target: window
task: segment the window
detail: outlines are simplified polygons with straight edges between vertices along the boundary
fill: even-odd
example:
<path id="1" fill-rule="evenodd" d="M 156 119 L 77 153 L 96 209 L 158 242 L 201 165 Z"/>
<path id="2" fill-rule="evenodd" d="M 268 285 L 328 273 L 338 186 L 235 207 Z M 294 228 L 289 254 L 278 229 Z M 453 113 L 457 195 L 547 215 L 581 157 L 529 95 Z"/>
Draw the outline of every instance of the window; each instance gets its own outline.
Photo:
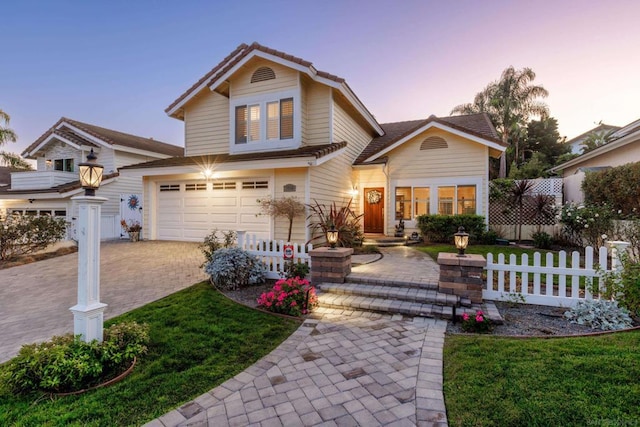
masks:
<path id="1" fill-rule="evenodd" d="M 242 182 L 242 189 L 267 189 L 268 187 L 268 181 L 246 181 Z"/>
<path id="2" fill-rule="evenodd" d="M 443 215 L 470 214 L 476 214 L 476 185 L 460 185 L 434 186 L 414 187 L 396 187 L 395 192 L 395 206 L 396 210 L 395 217 L 396 220 L 414 220 L 417 216 L 437 213 Z M 437 199 L 432 200 L 432 195 L 437 195 Z"/>
<path id="3" fill-rule="evenodd" d="M 58 171 L 73 172 L 74 172 L 74 159 L 57 159 L 55 160 L 54 161 L 54 170 Z"/>
<path id="4" fill-rule="evenodd" d="M 228 182 L 214 182 L 213 185 L 213 190 L 225 190 L 236 189 L 236 182 L 232 181 Z"/>
<path id="5" fill-rule="evenodd" d="M 180 184 L 162 184 L 164 185 L 160 185 L 160 192 L 171 191 L 180 191 Z"/>
<path id="6" fill-rule="evenodd" d="M 430 187 L 417 187 L 413 189 L 414 205 L 414 216 L 424 215 L 430 213 Z"/>
<path id="7" fill-rule="evenodd" d="M 457 191 L 458 208 L 457 213 L 460 214 L 476 214 L 476 186 L 458 186 Z"/>
<path id="8" fill-rule="evenodd" d="M 206 183 L 191 183 L 189 184 L 185 184 L 185 191 L 204 191 L 208 188 Z"/>
<path id="9" fill-rule="evenodd" d="M 396 210 L 396 220 L 411 220 L 411 187 L 397 187 L 395 192 Z"/>
<path id="10" fill-rule="evenodd" d="M 451 186 L 445 187 L 438 187 L 438 214 L 445 215 L 454 215 L 454 203 L 455 187 Z"/>

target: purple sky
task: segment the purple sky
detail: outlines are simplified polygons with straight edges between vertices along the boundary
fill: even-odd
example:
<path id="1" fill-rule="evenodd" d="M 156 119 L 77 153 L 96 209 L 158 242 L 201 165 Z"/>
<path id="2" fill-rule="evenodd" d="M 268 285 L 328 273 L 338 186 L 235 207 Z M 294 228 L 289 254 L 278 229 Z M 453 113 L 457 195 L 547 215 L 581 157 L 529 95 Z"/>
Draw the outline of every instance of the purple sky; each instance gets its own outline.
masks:
<path id="1" fill-rule="evenodd" d="M 548 88 L 551 114 L 558 119 L 561 134 L 570 138 L 591 128 L 600 120 L 608 124 L 624 125 L 640 117 L 640 84 L 637 75 L 640 65 L 640 30 L 636 21 L 640 13 L 639 0 L 528 1 L 385 1 L 371 0 L 275 1 L 148 1 L 144 0 L 80 1 L 5 1 L 1 7 L 0 107 L 12 117 L 11 126 L 18 134 L 19 141 L 3 148 L 19 153 L 63 116 L 114 129 L 183 145 L 183 123 L 166 116 L 163 109 L 241 43 L 257 42 L 313 62 L 318 69 L 342 76 L 381 123 L 447 115 L 455 105 L 466 102 L 510 65 L 531 68 L 537 73 L 536 83 Z"/>

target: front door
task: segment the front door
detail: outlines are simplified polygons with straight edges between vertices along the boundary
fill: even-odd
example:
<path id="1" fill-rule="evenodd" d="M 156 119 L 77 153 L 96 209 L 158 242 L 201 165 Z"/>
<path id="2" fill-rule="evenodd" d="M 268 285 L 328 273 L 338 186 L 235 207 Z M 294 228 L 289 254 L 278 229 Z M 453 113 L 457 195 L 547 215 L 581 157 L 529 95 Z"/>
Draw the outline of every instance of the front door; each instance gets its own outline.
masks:
<path id="1" fill-rule="evenodd" d="M 364 188 L 364 233 L 384 233 L 384 188 Z"/>

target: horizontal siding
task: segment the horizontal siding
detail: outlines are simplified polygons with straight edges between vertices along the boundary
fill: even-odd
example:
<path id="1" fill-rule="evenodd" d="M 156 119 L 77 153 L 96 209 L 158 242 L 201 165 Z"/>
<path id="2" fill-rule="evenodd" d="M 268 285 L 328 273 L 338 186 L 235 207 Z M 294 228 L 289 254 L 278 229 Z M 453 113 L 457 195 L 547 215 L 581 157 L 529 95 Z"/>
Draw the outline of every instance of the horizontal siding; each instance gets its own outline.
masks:
<path id="1" fill-rule="evenodd" d="M 640 152 L 638 144 L 639 140 L 606 153 L 599 155 L 595 158 L 589 159 L 569 168 L 563 170 L 563 176 L 565 177 L 574 175 L 577 171 L 577 169 L 587 167 L 599 167 L 606 166 L 615 167 L 634 162 L 640 161 Z"/>
<path id="2" fill-rule="evenodd" d="M 292 169 L 280 169 L 275 171 L 275 186 L 274 190 L 275 198 L 278 199 L 285 197 L 294 197 L 303 204 L 305 202 L 306 182 L 306 168 L 294 168 Z M 306 230 L 306 214 L 294 219 L 293 224 L 291 241 L 301 243 L 305 242 Z M 274 237 L 277 240 L 286 240 L 288 232 L 289 221 L 285 218 L 278 218 L 275 220 Z M 284 186 L 291 183 L 296 186 L 296 192 L 284 192 Z"/>
<path id="3" fill-rule="evenodd" d="M 306 139 L 302 140 L 304 145 L 319 145 L 337 141 L 330 141 L 331 92 L 330 88 L 322 84 L 310 81 L 305 87 L 306 111 L 306 121 L 305 125 Z"/>
<path id="4" fill-rule="evenodd" d="M 247 63 L 230 78 L 230 94 L 231 98 L 249 96 L 263 93 L 294 89 L 298 87 L 298 72 L 290 68 L 259 58 L 255 58 Z M 277 78 L 261 82 L 251 83 L 251 78 L 254 72 L 262 66 L 270 67 L 274 72 Z"/>
<path id="5" fill-rule="evenodd" d="M 165 155 L 149 156 L 136 154 L 117 151 L 115 161 L 116 167 L 120 168 L 124 166 L 132 165 L 140 163 L 159 159 L 169 157 Z"/>
<path id="6" fill-rule="evenodd" d="M 120 215 L 120 196 L 123 194 L 138 194 L 142 195 L 142 182 L 141 178 L 131 177 L 119 177 L 115 180 L 106 186 L 101 186 L 96 193 L 97 196 L 104 197 L 108 199 L 102 206 L 102 215 Z"/>
<path id="7" fill-rule="evenodd" d="M 362 128 L 349 112 L 342 102 L 333 101 L 333 138 L 334 142 L 346 141 L 348 143 L 347 148 L 347 154 L 351 162 L 353 162 L 373 138 L 366 130 Z"/>
<path id="8" fill-rule="evenodd" d="M 185 107 L 185 155 L 187 156 L 228 153 L 230 136 L 229 131 L 229 102 L 227 98 L 215 92 L 206 91 L 198 96 Z"/>

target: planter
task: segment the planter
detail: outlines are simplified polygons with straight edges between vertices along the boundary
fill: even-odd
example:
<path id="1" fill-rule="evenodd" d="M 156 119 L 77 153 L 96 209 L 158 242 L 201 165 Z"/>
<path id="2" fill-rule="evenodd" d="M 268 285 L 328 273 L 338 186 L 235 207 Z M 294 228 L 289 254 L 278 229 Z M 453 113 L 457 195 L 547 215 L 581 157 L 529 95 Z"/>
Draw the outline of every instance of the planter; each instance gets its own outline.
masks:
<path id="1" fill-rule="evenodd" d="M 132 231 L 130 232 L 129 233 L 130 241 L 133 242 L 138 242 L 139 240 L 139 236 L 140 232 L 138 231 Z"/>

